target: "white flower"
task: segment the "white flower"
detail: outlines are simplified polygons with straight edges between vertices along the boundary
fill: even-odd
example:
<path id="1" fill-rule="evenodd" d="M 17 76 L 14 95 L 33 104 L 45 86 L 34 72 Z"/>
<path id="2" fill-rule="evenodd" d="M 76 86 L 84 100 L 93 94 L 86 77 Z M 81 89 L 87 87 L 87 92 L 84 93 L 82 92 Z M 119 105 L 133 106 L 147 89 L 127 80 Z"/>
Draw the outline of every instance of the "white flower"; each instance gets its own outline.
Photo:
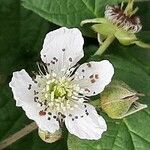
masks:
<path id="1" fill-rule="evenodd" d="M 41 57 L 46 66 L 43 72 L 41 71 L 44 67 L 39 70 L 39 74 L 33 80 L 24 69 L 20 71 L 14 72 L 12 79 L 9 85 L 12 89 L 17 106 L 22 107 L 25 111 L 28 117 L 36 122 L 40 129 L 53 133 L 60 128 L 60 124 L 64 122 L 69 132 L 77 136 L 82 139 L 99 139 L 104 131 L 106 131 L 107 127 L 105 121 L 102 117 L 98 115 L 94 107 L 87 103 L 88 97 L 86 96 L 92 96 L 97 94 L 103 91 L 105 86 L 109 84 L 114 73 L 114 69 L 110 62 L 106 60 L 99 62 L 92 62 L 84 64 L 78 67 L 74 65 L 84 56 L 83 51 L 83 45 L 84 41 L 80 31 L 77 29 L 68 29 L 63 27 L 59 29 L 51 32 L 46 35 L 41 53 Z"/>

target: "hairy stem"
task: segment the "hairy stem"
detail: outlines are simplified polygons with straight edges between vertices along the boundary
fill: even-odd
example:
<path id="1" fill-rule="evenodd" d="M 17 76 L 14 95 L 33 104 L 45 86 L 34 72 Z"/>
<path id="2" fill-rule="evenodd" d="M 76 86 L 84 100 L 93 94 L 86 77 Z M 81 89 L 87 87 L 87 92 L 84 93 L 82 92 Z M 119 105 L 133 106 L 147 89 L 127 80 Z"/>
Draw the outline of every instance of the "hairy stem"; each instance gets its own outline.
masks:
<path id="1" fill-rule="evenodd" d="M 34 130 L 37 129 L 37 126 L 35 122 L 34 122 L 30 124 L 24 127 L 24 128 L 17 132 L 12 135 L 4 140 L 0 142 L 0 150 L 1 150 L 12 144 L 18 140 L 25 136 Z"/>
<path id="2" fill-rule="evenodd" d="M 99 48 L 95 53 L 94 55 L 99 55 L 99 56 L 103 54 L 107 48 L 113 41 L 115 39 L 114 35 L 109 35 L 111 36 L 108 36 L 104 42 L 103 42 Z"/>

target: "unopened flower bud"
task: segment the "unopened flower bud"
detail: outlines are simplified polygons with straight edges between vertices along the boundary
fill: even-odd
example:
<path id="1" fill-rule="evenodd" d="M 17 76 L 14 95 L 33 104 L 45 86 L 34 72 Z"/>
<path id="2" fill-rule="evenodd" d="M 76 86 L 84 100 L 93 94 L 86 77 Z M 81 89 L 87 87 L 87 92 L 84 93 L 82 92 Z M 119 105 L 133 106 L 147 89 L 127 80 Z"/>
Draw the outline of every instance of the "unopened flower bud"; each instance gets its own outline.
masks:
<path id="1" fill-rule="evenodd" d="M 61 129 L 57 130 L 53 133 L 49 133 L 48 131 L 44 131 L 39 128 L 38 131 L 38 133 L 40 137 L 44 142 L 48 143 L 52 143 L 58 141 L 62 136 L 62 130 Z"/>
<path id="2" fill-rule="evenodd" d="M 124 117 L 134 113 L 138 111 L 147 107 L 147 105 L 141 104 L 138 102 L 137 101 L 139 98 L 139 96 L 143 96 L 143 94 L 140 94 L 135 91 L 136 90 L 131 89 L 128 85 L 121 81 L 113 81 L 103 92 L 101 96 L 101 100 L 100 104 L 103 111 L 106 112 L 109 117 L 116 119 L 120 119 Z"/>

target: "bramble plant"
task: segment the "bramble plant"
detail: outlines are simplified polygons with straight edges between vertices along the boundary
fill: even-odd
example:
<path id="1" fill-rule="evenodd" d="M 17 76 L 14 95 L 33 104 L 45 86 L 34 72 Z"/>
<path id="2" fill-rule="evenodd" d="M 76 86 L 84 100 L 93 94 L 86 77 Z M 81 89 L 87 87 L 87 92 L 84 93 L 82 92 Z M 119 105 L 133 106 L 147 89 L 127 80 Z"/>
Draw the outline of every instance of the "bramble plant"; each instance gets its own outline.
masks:
<path id="1" fill-rule="evenodd" d="M 1 21 L 0 30 L 0 43 L 1 47 L 0 52 L 0 149 L 20 150 L 42 150 L 88 150 L 149 150 L 150 144 L 150 130 L 148 125 L 150 121 L 149 96 L 150 82 L 150 46 L 149 27 L 150 1 L 126 0 L 55 0 L 2 0 L 0 3 L 0 17 Z"/>
<path id="2" fill-rule="evenodd" d="M 139 7 L 133 8 L 134 0 L 129 0 L 126 7 L 124 7 L 124 2 L 122 2 L 120 6 L 118 5 L 111 6 L 107 5 L 105 11 L 105 17 L 103 18 L 88 19 L 81 22 L 81 26 L 82 25 L 89 23 L 94 23 L 94 25 L 92 25 L 92 29 L 97 33 L 98 40 L 100 44 L 100 47 L 95 54 L 96 55 L 101 55 L 113 41 L 116 37 L 120 43 L 124 45 L 136 44 L 137 45 L 141 47 L 150 49 L 150 45 L 142 42 L 135 36 L 135 33 L 139 33 L 142 28 L 142 25 L 140 19 L 135 13 L 137 12 L 138 8 Z"/>

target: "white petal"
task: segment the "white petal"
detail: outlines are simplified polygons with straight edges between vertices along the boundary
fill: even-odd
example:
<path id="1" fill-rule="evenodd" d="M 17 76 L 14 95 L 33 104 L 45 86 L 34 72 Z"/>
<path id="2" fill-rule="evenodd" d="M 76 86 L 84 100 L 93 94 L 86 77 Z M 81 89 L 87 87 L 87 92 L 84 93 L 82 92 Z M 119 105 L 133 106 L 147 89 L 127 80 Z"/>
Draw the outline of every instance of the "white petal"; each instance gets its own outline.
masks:
<path id="1" fill-rule="evenodd" d="M 81 33 L 77 28 L 69 29 L 68 29 L 64 27 L 61 28 L 56 30 L 48 33 L 44 41 L 43 48 L 41 51 L 41 59 L 42 59 L 44 63 L 48 64 L 49 66 L 48 65 L 49 70 L 54 70 L 55 72 L 59 72 L 60 70 L 66 68 L 64 69 L 69 68 L 75 65 L 83 56 L 83 47 L 84 41 Z"/>
<path id="2" fill-rule="evenodd" d="M 60 128 L 59 125 L 58 121 L 51 116 L 48 115 L 48 114 L 41 116 L 40 117 L 39 113 L 42 109 L 36 105 L 31 107 L 31 106 L 27 104 L 23 104 L 22 107 L 28 117 L 28 118 L 33 120 L 37 123 L 38 127 L 44 131 L 49 131 L 47 132 L 53 133 Z M 50 117 L 50 120 L 47 119 Z"/>
<path id="3" fill-rule="evenodd" d="M 34 90 L 37 88 L 35 83 L 34 83 L 32 79 L 24 69 L 23 69 L 20 71 L 14 72 L 13 75 L 11 82 L 10 81 L 9 85 L 12 89 L 14 97 L 14 98 L 16 101 L 16 106 L 22 106 L 22 102 L 32 104 L 34 103 Z"/>
<path id="4" fill-rule="evenodd" d="M 86 93 L 86 96 L 89 96 L 96 95 L 103 91 L 106 85 L 108 85 L 111 81 L 112 77 L 114 73 L 114 69 L 111 63 L 107 60 L 102 60 L 104 61 L 97 62 L 91 61 L 93 62 L 85 63 L 78 68 L 75 74 L 75 81 L 73 81 L 77 83 L 81 86 L 80 87 L 84 89 Z"/>
<path id="5" fill-rule="evenodd" d="M 40 128 L 45 131 L 54 132 L 59 129 L 59 125 L 57 121 L 53 118 L 52 117 L 49 121 L 48 119 L 48 115 L 47 114 L 42 116 L 39 115 L 39 113 L 42 109 L 41 106 L 40 108 L 36 102 L 34 102 L 34 90 L 38 89 L 37 88 L 36 85 L 38 85 L 34 83 L 32 79 L 24 69 L 20 71 L 18 71 L 13 73 L 13 76 L 11 81 L 9 85 L 12 89 L 14 97 L 14 98 L 16 101 L 16 106 L 21 106 L 24 110 L 26 114 L 28 117 L 29 118 L 35 121 L 39 127 Z M 29 87 L 30 84 L 31 86 L 30 90 L 28 89 Z"/>
<path id="6" fill-rule="evenodd" d="M 107 130 L 107 126 L 105 121 L 102 117 L 98 115 L 94 107 L 88 104 L 84 104 L 86 105 L 86 109 L 85 106 L 82 104 L 81 103 L 75 111 L 69 112 L 66 116 L 65 123 L 67 128 L 70 133 L 75 135 L 82 139 L 96 140 L 101 138 L 103 132 Z M 72 114 L 72 116 L 68 115 L 71 114 Z M 89 114 L 86 114 L 87 113 Z"/>

